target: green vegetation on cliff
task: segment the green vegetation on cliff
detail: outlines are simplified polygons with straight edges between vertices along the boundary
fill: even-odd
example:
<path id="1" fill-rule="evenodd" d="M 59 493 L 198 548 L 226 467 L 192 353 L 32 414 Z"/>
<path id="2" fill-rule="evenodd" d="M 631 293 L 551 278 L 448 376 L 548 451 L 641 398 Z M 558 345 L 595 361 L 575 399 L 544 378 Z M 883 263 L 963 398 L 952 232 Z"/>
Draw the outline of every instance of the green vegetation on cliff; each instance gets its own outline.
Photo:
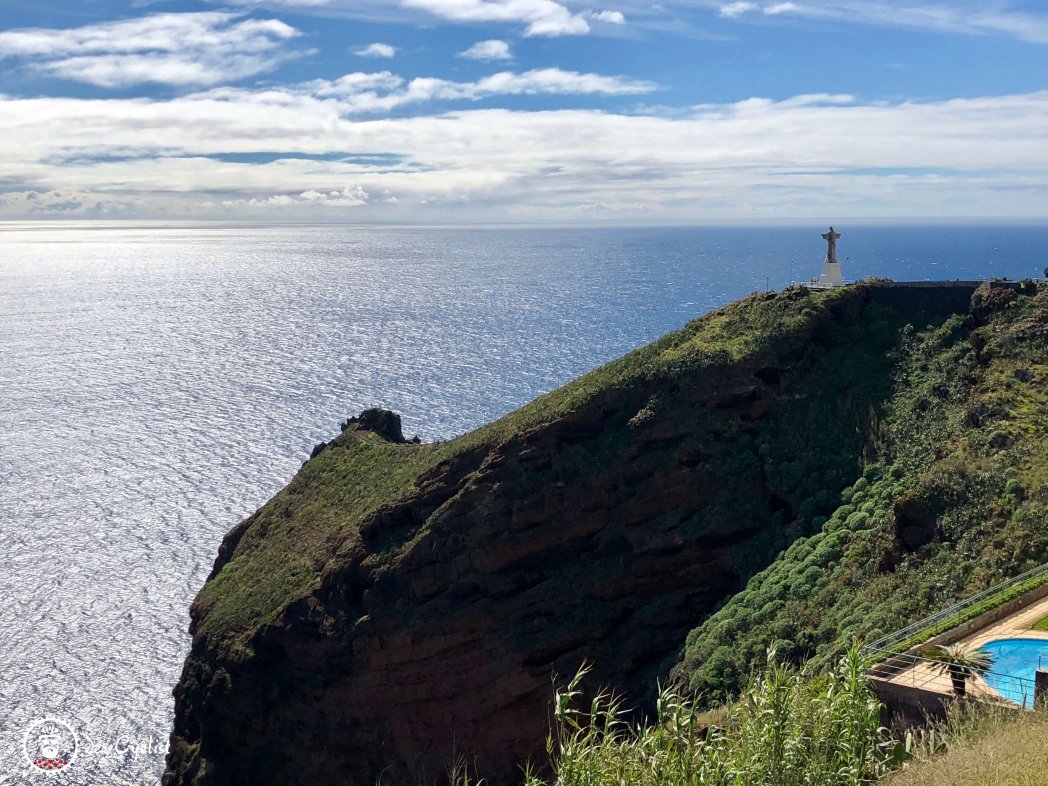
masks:
<path id="1" fill-rule="evenodd" d="M 814 294 L 797 287 L 780 294 L 755 295 L 695 321 L 544 396 L 493 423 L 448 442 L 420 445 L 391 443 L 374 434 L 349 430 L 305 466 L 284 490 L 230 534 L 216 573 L 196 599 L 197 633 L 234 650 L 260 626 L 272 622 L 284 607 L 313 590 L 326 566 L 350 548 L 361 524 L 390 507 L 417 497 L 443 469 L 461 462 L 467 472 L 479 469 L 469 456 L 488 452 L 603 400 L 617 408 L 617 400 L 639 389 L 655 391 L 631 419 L 634 427 L 666 416 L 664 392 L 690 378 L 714 379 L 755 358 L 800 355 L 813 338 L 825 345 L 831 354 L 820 362 L 813 379 L 781 406 L 794 412 L 755 448 L 778 459 L 767 463 L 771 483 L 803 506 L 806 513 L 833 508 L 836 488 L 854 476 L 857 462 L 809 474 L 804 454 L 851 456 L 866 438 L 856 427 L 869 419 L 870 407 L 887 392 L 885 350 L 892 344 L 899 317 L 885 308 L 871 320 L 858 319 L 864 296 L 857 288 Z M 424 527 L 424 517 L 385 543 L 389 559 Z M 734 445 L 716 459 L 728 464 L 758 460 L 752 450 L 738 451 Z M 723 412 L 696 412 L 696 429 L 721 427 Z M 731 508 L 745 507 L 750 500 L 733 498 L 728 489 L 713 504 Z M 831 403 L 814 411 L 805 403 L 812 395 L 825 396 Z M 848 331 L 842 334 L 833 314 L 850 312 Z M 782 546 L 792 534 L 769 529 Z M 629 431 L 610 436 L 609 443 L 629 439 Z M 599 449 L 611 455 L 618 444 L 602 444 Z"/>
<path id="2" fill-rule="evenodd" d="M 276 613 L 314 583 L 328 560 L 336 555 L 340 544 L 365 516 L 403 497 L 421 473 L 439 461 L 435 447 L 391 443 L 368 431 L 340 438 L 341 451 L 328 450 L 305 464 L 288 486 L 237 529 L 237 556 L 209 581 L 197 602 L 208 610 L 202 628 L 207 634 L 248 633 L 261 624 L 271 621 Z"/>
<path id="3" fill-rule="evenodd" d="M 826 663 L 854 637 L 870 640 L 952 602 L 1048 560 L 1048 402 L 1048 291 L 1027 287 L 983 287 L 974 295 L 971 313 L 922 330 L 907 328 L 892 356 L 894 390 L 878 417 L 877 451 L 859 479 L 841 493 L 841 504 L 811 537 L 799 539 L 689 636 L 677 673 L 694 691 L 713 697 L 732 695 L 761 662 L 763 652 L 772 643 L 795 659 Z"/>

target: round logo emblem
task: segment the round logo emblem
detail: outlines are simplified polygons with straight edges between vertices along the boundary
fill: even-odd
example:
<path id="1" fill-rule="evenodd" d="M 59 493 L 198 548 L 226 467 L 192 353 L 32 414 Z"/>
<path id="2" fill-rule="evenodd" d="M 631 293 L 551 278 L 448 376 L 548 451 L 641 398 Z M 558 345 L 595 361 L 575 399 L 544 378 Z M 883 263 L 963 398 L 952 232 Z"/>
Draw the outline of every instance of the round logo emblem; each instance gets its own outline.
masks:
<path id="1" fill-rule="evenodd" d="M 78 747 L 78 739 L 71 726 L 60 719 L 50 718 L 37 719 L 27 727 L 23 740 L 23 749 L 27 760 L 31 766 L 42 771 L 55 772 L 70 766 L 76 758 Z"/>

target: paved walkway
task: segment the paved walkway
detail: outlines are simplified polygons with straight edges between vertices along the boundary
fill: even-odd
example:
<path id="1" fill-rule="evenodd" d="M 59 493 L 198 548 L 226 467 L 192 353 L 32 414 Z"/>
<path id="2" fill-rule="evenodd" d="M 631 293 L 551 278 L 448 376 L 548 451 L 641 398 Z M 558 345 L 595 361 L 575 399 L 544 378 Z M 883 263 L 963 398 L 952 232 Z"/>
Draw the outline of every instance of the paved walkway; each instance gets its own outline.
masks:
<path id="1" fill-rule="evenodd" d="M 978 648 L 992 641 L 1011 638 L 1043 639 L 1048 642 L 1048 631 L 1033 630 L 1032 625 L 1048 615 L 1048 597 L 1039 601 L 962 639 L 963 644 Z M 952 685 L 948 674 L 937 674 L 933 665 L 922 663 L 915 667 L 902 671 L 890 678 L 890 682 L 918 687 L 935 692 L 952 693 Z M 968 695 L 984 698 L 1000 698 L 1000 695 L 982 680 L 978 679 L 968 681 Z"/>
<path id="2" fill-rule="evenodd" d="M 1033 630 L 1032 625 L 1048 615 L 1048 596 L 1000 621 L 993 623 L 989 626 L 978 631 L 963 639 L 964 643 L 979 647 L 991 641 L 1010 638 L 1027 638 L 1048 640 L 1048 631 Z"/>

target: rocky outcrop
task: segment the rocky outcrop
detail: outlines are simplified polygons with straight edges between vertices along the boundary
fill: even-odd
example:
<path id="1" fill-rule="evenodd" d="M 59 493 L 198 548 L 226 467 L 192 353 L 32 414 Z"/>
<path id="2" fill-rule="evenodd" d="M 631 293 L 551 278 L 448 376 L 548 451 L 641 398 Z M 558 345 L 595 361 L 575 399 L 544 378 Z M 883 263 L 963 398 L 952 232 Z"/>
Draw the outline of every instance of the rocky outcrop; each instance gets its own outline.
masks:
<path id="1" fill-rule="evenodd" d="M 882 355 L 892 332 L 863 345 L 866 310 L 874 298 L 879 316 L 891 307 L 889 290 L 855 289 L 819 297 L 796 291 L 753 299 L 662 341 L 649 354 L 608 369 L 483 431 L 442 446 L 404 444 L 398 416 L 373 409 L 353 420 L 275 501 L 229 534 L 208 585 L 193 608 L 194 644 L 176 693 L 176 715 L 165 785 L 439 783 L 455 756 L 462 756 L 492 783 L 519 781 L 521 764 L 544 761 L 552 680 L 593 663 L 589 684 L 613 686 L 642 708 L 693 628 L 795 537 L 822 504 L 811 489 L 849 484 L 860 472 L 870 411 L 887 387 L 871 386 L 845 400 L 836 384 L 843 352 Z M 319 552 L 309 577 L 290 572 L 277 586 L 295 586 L 270 614 L 270 584 L 237 585 L 266 548 L 306 541 Z M 419 470 L 390 501 L 362 508 L 359 469 L 386 460 L 396 463 L 367 482 L 377 485 L 417 461 Z M 813 451 L 801 476 L 788 446 Z M 756 335 L 741 350 L 740 323 Z M 233 611 L 222 605 L 235 588 L 241 594 Z M 348 512 L 319 529 L 329 510 Z M 556 414 L 538 418 L 535 406 Z"/>
<path id="2" fill-rule="evenodd" d="M 927 500 L 916 494 L 910 493 L 899 499 L 894 508 L 895 522 L 895 536 L 902 547 L 911 552 L 916 551 L 934 540 L 939 532 L 938 518 L 939 513 Z"/>
<path id="3" fill-rule="evenodd" d="M 359 416 L 349 418 L 340 426 L 343 432 L 351 429 L 358 431 L 370 431 L 393 443 L 402 444 L 406 442 L 402 430 L 401 417 L 397 414 L 381 408 L 371 408 L 361 412 Z"/>

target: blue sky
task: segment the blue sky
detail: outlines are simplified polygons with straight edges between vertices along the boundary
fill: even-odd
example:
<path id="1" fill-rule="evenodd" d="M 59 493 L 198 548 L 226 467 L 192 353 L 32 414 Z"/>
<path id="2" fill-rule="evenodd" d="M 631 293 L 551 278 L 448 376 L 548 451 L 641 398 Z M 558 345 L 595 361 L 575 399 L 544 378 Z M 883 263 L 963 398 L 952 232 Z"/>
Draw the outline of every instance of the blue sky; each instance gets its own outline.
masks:
<path id="1" fill-rule="evenodd" d="M 0 0 L 0 218 L 217 218 L 338 221 L 706 221 L 841 217 L 1043 217 L 1048 211 L 1048 8 L 1038 2 L 882 0 L 622 0 L 233 0 L 229 2 L 136 0 Z"/>

